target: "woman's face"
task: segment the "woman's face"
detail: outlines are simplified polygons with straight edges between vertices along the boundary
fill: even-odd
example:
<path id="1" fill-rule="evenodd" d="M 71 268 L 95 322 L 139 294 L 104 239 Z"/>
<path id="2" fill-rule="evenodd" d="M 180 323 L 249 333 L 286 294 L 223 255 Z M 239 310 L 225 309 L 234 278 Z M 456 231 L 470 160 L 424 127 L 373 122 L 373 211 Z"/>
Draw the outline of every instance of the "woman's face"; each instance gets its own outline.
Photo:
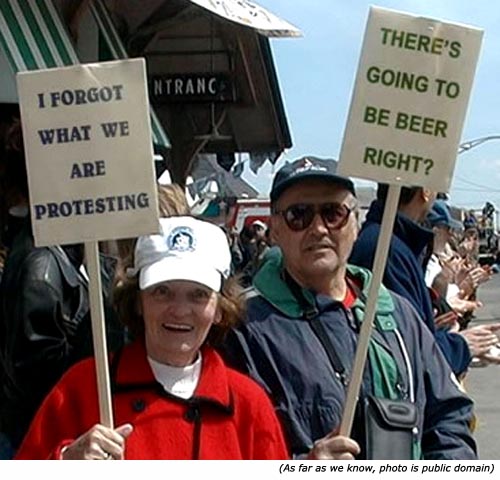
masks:
<path id="1" fill-rule="evenodd" d="M 161 283 L 140 292 L 140 309 L 144 319 L 146 348 L 149 356 L 159 362 L 175 366 L 185 366 L 194 362 L 201 347 L 205 340 L 212 325 L 219 322 L 221 317 L 218 307 L 218 297 L 217 293 L 205 286 L 194 282 L 178 280 Z"/>

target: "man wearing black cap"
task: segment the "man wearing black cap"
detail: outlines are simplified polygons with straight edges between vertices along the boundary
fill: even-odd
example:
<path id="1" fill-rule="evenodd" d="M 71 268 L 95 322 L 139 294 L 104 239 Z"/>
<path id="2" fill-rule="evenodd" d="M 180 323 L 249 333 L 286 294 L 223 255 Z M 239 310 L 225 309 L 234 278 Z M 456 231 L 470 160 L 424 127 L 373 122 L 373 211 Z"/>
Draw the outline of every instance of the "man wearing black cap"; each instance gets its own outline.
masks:
<path id="1" fill-rule="evenodd" d="M 271 396 L 282 420 L 292 455 L 313 458 L 404 458 L 455 459 L 476 458 L 476 448 L 467 426 L 473 404 L 451 380 L 451 372 L 429 333 L 409 303 L 381 286 L 377 302 L 374 334 L 370 344 L 369 357 L 351 438 L 337 436 L 357 343 L 357 337 L 363 316 L 371 273 L 364 269 L 348 266 L 347 261 L 357 234 L 357 203 L 353 182 L 336 174 L 336 162 L 312 158 L 304 158 L 285 166 L 277 173 L 272 186 L 270 227 L 272 240 L 281 250 L 281 255 L 271 255 L 254 278 L 253 288 L 247 295 L 247 320 L 228 337 L 225 351 L 228 361 L 260 382 Z M 370 438 L 364 424 L 373 417 L 365 414 L 365 406 L 375 399 L 390 399 L 411 413 L 410 403 L 419 414 L 413 424 L 409 415 L 403 442 L 389 442 L 389 453 L 375 453 L 379 437 Z M 408 452 L 395 454 L 395 447 L 403 443 L 413 447 L 412 457 Z"/>

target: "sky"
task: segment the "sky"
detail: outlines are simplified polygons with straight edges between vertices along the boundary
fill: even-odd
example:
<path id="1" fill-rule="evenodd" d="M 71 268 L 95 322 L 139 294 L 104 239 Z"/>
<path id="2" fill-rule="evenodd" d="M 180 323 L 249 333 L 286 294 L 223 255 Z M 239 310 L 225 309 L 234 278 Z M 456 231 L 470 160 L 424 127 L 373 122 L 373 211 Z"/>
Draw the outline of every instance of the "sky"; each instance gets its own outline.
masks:
<path id="1" fill-rule="evenodd" d="M 482 46 L 462 134 L 462 142 L 493 135 L 500 135 L 500 3 L 489 0 L 435 0 L 431 1 L 401 0 L 371 2 L 360 0 L 255 0 L 259 4 L 299 28 L 304 36 L 300 38 L 271 38 L 271 46 L 287 117 L 292 136 L 293 147 L 285 152 L 273 167 L 268 161 L 255 176 L 247 167 L 242 177 L 264 195 L 268 194 L 273 174 L 286 160 L 291 161 L 306 155 L 338 159 L 348 112 L 370 5 L 374 5 L 455 23 L 470 25 L 484 30 Z M 500 207 L 500 139 L 485 142 L 457 156 L 450 192 L 450 204 L 470 208 L 481 208 L 487 200 Z"/>

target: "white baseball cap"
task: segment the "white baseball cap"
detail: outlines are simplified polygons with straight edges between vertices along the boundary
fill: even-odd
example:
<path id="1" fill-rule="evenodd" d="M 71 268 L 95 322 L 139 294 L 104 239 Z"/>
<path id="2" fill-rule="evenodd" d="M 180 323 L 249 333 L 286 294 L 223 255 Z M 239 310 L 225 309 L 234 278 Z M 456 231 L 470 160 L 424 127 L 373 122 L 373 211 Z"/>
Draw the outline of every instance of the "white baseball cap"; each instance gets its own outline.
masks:
<path id="1" fill-rule="evenodd" d="M 222 286 L 222 279 L 229 277 L 231 258 L 227 238 L 223 230 L 214 224 L 191 217 L 184 216 L 164 218 L 160 219 L 162 233 L 157 235 L 142 236 L 138 238 L 135 249 L 134 268 L 127 271 L 128 276 L 139 275 L 139 289 L 144 290 L 156 284 L 172 280 L 186 280 L 196 282 L 206 286 L 218 293 Z"/>

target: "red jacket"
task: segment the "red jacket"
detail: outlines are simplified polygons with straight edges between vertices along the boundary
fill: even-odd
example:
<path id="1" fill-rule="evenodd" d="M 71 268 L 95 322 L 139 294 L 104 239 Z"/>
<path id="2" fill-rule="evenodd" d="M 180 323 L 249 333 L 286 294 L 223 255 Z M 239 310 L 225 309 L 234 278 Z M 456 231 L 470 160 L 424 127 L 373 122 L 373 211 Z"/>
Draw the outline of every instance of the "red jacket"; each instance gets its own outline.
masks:
<path id="1" fill-rule="evenodd" d="M 137 341 L 115 356 L 110 369 L 115 427 L 129 422 L 135 428 L 126 441 L 125 459 L 284 459 L 288 457 L 280 425 L 270 401 L 263 390 L 249 378 L 225 366 L 218 354 L 210 348 L 204 348 L 201 378 L 193 397 L 186 400 L 168 394 L 156 381 L 150 368 L 143 343 Z M 59 458 L 61 448 L 80 436 L 99 421 L 95 367 L 93 359 L 87 359 L 77 364 L 66 373 L 45 400 L 37 414 L 17 454 L 16 459 L 36 459 Z"/>

